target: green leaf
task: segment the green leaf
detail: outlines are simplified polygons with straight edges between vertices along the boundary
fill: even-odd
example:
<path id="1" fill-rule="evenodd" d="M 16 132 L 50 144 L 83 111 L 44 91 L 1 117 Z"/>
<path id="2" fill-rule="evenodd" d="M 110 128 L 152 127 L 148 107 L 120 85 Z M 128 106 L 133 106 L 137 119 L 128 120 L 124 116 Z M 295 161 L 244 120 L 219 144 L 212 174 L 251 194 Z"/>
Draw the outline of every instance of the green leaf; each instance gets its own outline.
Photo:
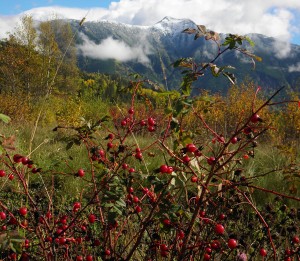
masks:
<path id="1" fill-rule="evenodd" d="M 155 193 L 160 192 L 162 189 L 163 191 L 163 189 L 165 185 L 164 183 L 159 183 L 155 186 L 154 191 Z"/>
<path id="2" fill-rule="evenodd" d="M 116 204 L 121 207 L 126 207 L 126 203 L 121 199 L 120 199 L 116 201 Z"/>
<path id="3" fill-rule="evenodd" d="M 112 211 L 111 211 L 109 212 L 108 213 L 108 221 L 109 223 L 113 223 L 115 220 L 117 216 L 117 213 Z"/>
<path id="4" fill-rule="evenodd" d="M 120 215 L 122 215 L 123 211 L 122 213 L 122 209 L 121 211 L 118 207 L 114 206 L 113 207 L 113 211 Z"/>
<path id="5" fill-rule="evenodd" d="M 249 37 L 245 36 L 245 40 L 249 43 L 251 47 L 254 47 L 255 45 L 254 41 L 252 41 Z"/>
<path id="6" fill-rule="evenodd" d="M 175 130 L 173 129 L 178 130 L 179 130 L 179 126 L 180 128 L 178 120 L 176 118 L 172 118 L 172 122 L 171 120 L 170 125 L 171 130 Z"/>
<path id="7" fill-rule="evenodd" d="M 175 68 L 179 67 L 183 60 L 184 60 L 186 59 L 183 58 L 179 59 L 173 63 L 172 64 L 173 67 Z"/>
<path id="8" fill-rule="evenodd" d="M 71 149 L 74 144 L 74 142 L 72 141 L 68 143 L 66 147 L 66 151 L 67 150 Z"/>
<path id="9" fill-rule="evenodd" d="M 105 116 L 101 118 L 101 122 L 105 122 L 110 120 L 111 117 L 107 115 L 105 115 Z"/>
<path id="10" fill-rule="evenodd" d="M 170 183 L 173 187 L 174 186 L 176 185 L 176 179 L 174 178 L 173 177 Z"/>
<path id="11" fill-rule="evenodd" d="M 0 114 L 0 120 L 1 120 L 5 123 L 9 123 L 11 120 L 12 119 L 8 116 L 1 113 Z"/>

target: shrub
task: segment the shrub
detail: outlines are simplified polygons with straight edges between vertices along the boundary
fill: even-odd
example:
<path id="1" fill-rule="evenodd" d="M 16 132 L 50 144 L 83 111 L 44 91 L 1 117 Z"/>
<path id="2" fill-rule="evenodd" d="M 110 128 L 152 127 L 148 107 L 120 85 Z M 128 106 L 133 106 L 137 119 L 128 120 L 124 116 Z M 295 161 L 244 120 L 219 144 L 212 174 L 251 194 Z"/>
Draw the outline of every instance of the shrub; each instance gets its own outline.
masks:
<path id="1" fill-rule="evenodd" d="M 168 101 L 166 113 L 155 115 L 155 106 L 149 111 L 139 109 L 138 99 L 144 81 L 140 80 L 128 87 L 133 97 L 129 106 L 121 111 L 122 120 L 115 110 L 114 118 L 104 116 L 97 120 L 73 126 L 57 126 L 54 131 L 65 130 L 67 151 L 78 145 L 86 150 L 84 167 L 71 157 L 65 161 L 68 170 L 62 171 L 54 166 L 45 168 L 34 161 L 33 157 L 10 152 L 3 142 L 5 153 L 1 155 L 0 177 L 2 184 L 0 205 L 1 209 L 0 220 L 3 233 L 1 258 L 31 260 L 94 260 L 164 260 L 240 260 L 277 259 L 299 258 L 299 209 L 285 205 L 283 198 L 298 201 L 298 197 L 259 186 L 252 181 L 267 175 L 275 175 L 279 169 L 247 176 L 247 164 L 255 155 L 260 140 L 273 126 L 261 117 L 261 112 L 273 104 L 272 100 L 280 90 L 264 101 L 257 103 L 256 93 L 252 94 L 251 107 L 246 110 L 238 110 L 235 123 L 229 132 L 223 135 L 209 125 L 202 111 L 197 108 L 202 97 L 189 98 L 192 82 L 209 67 L 216 74 L 225 68 L 216 71 L 216 65 L 205 65 L 198 70 L 185 72 L 181 96 Z M 274 203 L 258 207 L 252 197 L 254 191 L 262 191 L 274 196 Z M 244 38 L 232 35 L 226 39 L 224 52 L 235 48 Z M 198 26 L 206 38 L 217 41 L 217 34 Z M 63 194 L 60 189 L 65 183 L 74 183 L 73 189 Z M 191 130 L 184 124 L 194 115 L 194 125 Z M 224 75 L 233 81 L 233 76 L 224 71 Z M 178 65 L 186 65 L 187 60 L 181 60 Z"/>

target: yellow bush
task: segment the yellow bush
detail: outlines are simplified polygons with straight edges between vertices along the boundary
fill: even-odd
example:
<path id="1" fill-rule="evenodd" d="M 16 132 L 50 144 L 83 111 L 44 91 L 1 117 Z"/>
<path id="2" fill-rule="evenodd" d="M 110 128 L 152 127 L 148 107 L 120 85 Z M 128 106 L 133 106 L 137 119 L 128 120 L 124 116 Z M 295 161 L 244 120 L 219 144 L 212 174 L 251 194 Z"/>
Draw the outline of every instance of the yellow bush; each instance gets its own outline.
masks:
<path id="1" fill-rule="evenodd" d="M 20 93 L 17 95 L 13 94 L 1 93 L 0 96 L 0 112 L 7 115 L 11 117 L 12 121 L 16 122 L 25 121 L 29 121 L 31 120 L 30 99 L 27 95 Z"/>

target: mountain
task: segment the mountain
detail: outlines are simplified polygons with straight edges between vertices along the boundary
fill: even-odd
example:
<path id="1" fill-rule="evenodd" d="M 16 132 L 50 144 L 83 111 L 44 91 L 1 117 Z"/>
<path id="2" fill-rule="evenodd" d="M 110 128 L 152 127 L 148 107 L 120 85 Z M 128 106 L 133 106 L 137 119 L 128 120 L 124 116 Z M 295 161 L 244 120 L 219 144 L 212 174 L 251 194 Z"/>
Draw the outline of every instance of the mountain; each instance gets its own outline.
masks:
<path id="1" fill-rule="evenodd" d="M 73 29 L 77 32 L 78 58 L 80 68 L 88 72 L 96 72 L 127 75 L 131 73 L 139 73 L 144 77 L 163 85 L 168 89 L 178 89 L 181 82 L 182 75 L 180 70 L 170 65 L 180 58 L 192 57 L 198 62 L 209 62 L 217 55 L 217 45 L 211 41 L 207 41 L 202 37 L 195 41 L 194 36 L 182 33 L 185 28 L 197 28 L 196 24 L 188 19 L 177 19 L 166 17 L 152 26 L 136 26 L 107 21 L 87 22 L 82 25 L 77 21 L 71 21 Z M 240 82 L 249 77 L 258 84 L 272 90 L 284 85 L 295 88 L 300 79 L 300 46 L 287 44 L 277 39 L 258 34 L 248 34 L 255 44 L 251 51 L 262 58 L 262 62 L 256 62 L 256 68 L 254 69 L 250 58 L 237 52 L 229 52 L 220 57 L 216 63 L 220 65 L 230 65 L 236 68 L 232 71 Z M 223 93 L 227 90 L 229 83 L 226 79 L 215 78 L 208 73 L 194 84 L 194 95 L 202 88 Z M 221 41 L 225 39 L 226 34 L 220 34 Z"/>

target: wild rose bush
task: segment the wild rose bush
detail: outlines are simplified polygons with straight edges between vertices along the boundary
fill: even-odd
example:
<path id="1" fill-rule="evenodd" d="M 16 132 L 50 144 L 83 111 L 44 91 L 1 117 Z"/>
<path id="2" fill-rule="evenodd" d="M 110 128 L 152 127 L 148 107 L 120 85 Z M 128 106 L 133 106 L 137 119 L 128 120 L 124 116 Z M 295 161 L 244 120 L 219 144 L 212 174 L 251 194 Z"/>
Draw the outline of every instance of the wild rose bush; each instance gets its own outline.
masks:
<path id="1" fill-rule="evenodd" d="M 232 35 L 224 43 L 225 49 L 220 51 L 213 62 L 199 67 L 189 60 L 180 60 L 175 65 L 189 68 L 185 73 L 181 96 L 169 101 L 165 114 L 158 120 L 155 116 L 155 107 L 148 111 L 147 117 L 141 117 L 135 106 L 144 81 L 132 82 L 128 89 L 132 96 L 131 103 L 122 117 L 113 118 L 105 117 L 96 122 L 85 122 L 81 127 L 59 126 L 54 131 L 64 130 L 68 149 L 75 145 L 85 147 L 87 167 L 77 165 L 66 172 L 54 168 L 50 169 L 35 163 L 31 158 L 11 151 L 5 145 L 1 159 L 1 198 L 0 202 L 1 242 L 1 258 L 8 260 L 280 260 L 296 260 L 300 259 L 299 246 L 299 209 L 286 206 L 284 199 L 299 201 L 299 198 L 263 188 L 253 184 L 253 179 L 276 174 L 276 170 L 250 177 L 246 175 L 246 162 L 253 159 L 260 140 L 273 126 L 259 116 L 263 109 L 276 104 L 272 100 L 278 91 L 257 108 L 255 92 L 250 114 L 241 111 L 231 134 L 226 136 L 216 132 L 205 120 L 205 113 L 196 109 L 197 98 L 190 98 L 191 84 L 209 68 L 217 75 L 223 71 L 225 77 L 233 81 L 233 76 L 212 63 L 226 51 L 234 49 L 239 51 L 238 46 L 244 38 Z M 274 195 L 274 202 L 259 208 L 251 196 L 257 190 Z M 58 183 L 71 180 L 78 185 L 63 198 L 59 193 Z M 185 129 L 185 120 L 192 113 L 196 119 L 193 130 Z M 200 31 L 210 40 L 217 41 L 219 36 L 199 26 Z M 197 31 L 185 31 L 192 34 Z M 8 141 L 3 137 L 3 143 Z"/>

